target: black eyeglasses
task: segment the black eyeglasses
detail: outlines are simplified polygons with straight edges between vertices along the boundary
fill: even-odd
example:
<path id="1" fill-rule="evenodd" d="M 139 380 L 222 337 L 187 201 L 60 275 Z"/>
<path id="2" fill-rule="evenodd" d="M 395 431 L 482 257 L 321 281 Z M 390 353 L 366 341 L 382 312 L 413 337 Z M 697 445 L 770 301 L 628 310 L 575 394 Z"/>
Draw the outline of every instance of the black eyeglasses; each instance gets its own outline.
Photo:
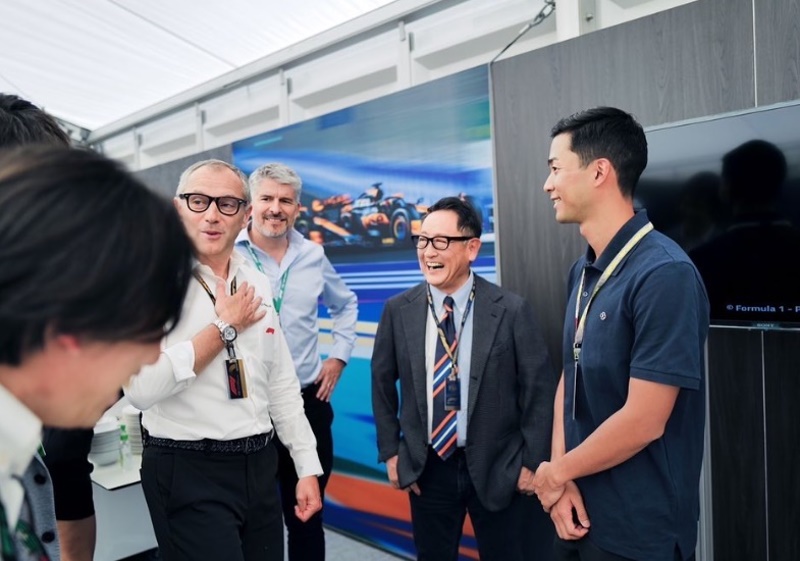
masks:
<path id="1" fill-rule="evenodd" d="M 229 216 L 236 215 L 241 207 L 247 205 L 248 201 L 234 197 L 225 196 L 221 197 L 211 197 L 203 194 L 195 193 L 184 193 L 177 196 L 185 200 L 188 208 L 192 211 L 198 213 L 205 212 L 213 201 L 221 214 Z"/>
<path id="2" fill-rule="evenodd" d="M 441 236 L 429 237 L 421 235 L 412 235 L 411 239 L 414 245 L 418 249 L 425 249 L 430 242 L 436 250 L 446 250 L 452 241 L 467 241 L 473 239 L 475 236 Z"/>

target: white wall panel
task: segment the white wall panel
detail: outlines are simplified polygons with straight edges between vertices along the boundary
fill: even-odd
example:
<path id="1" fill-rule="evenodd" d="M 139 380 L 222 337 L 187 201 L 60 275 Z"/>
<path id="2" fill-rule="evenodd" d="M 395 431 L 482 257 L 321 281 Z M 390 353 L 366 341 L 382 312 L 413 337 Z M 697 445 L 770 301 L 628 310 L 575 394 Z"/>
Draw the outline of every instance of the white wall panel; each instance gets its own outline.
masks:
<path id="1" fill-rule="evenodd" d="M 163 163 L 199 152 L 202 148 L 198 141 L 198 118 L 196 106 L 192 106 L 137 128 L 140 138 L 139 149 L 139 167 L 144 168 Z"/>
<path id="2" fill-rule="evenodd" d="M 182 105 L 161 114 L 147 113 L 145 121 L 101 139 L 99 145 L 106 154 L 123 161 L 134 169 L 143 169 L 376 98 L 481 64 L 486 64 L 514 39 L 525 24 L 533 20 L 544 5 L 544 0 L 443 0 L 432 5 L 428 2 L 414 13 L 392 21 L 375 17 L 378 27 L 364 27 L 361 35 L 307 54 L 301 44 L 297 46 L 298 58 L 293 59 L 289 48 L 285 59 L 259 66 L 258 72 L 209 95 L 207 88 L 192 101 L 190 91 L 180 98 Z M 558 0 L 556 13 L 541 25 L 529 30 L 503 57 L 511 56 L 589 32 L 690 2 L 695 0 Z"/>
<path id="3" fill-rule="evenodd" d="M 291 122 L 299 121 L 385 95 L 398 90 L 398 45 L 401 36 L 397 29 L 391 29 L 385 32 L 348 46 L 325 54 L 307 63 L 286 71 L 286 76 L 290 81 L 289 97 Z"/>
<path id="4" fill-rule="evenodd" d="M 600 27 L 608 27 L 645 16 L 674 7 L 696 1 L 697 0 L 597 0 L 597 22 Z"/>
<path id="5" fill-rule="evenodd" d="M 104 141 L 101 147 L 104 154 L 109 157 L 123 163 L 130 169 L 135 170 L 140 168 L 137 161 L 138 154 L 137 139 L 137 133 L 135 129 L 132 129 L 108 138 Z"/>
<path id="6" fill-rule="evenodd" d="M 199 108 L 202 113 L 202 149 L 204 150 L 220 146 L 281 126 L 281 110 L 282 98 L 281 75 L 277 73 L 244 86 L 234 88 L 199 104 Z"/>

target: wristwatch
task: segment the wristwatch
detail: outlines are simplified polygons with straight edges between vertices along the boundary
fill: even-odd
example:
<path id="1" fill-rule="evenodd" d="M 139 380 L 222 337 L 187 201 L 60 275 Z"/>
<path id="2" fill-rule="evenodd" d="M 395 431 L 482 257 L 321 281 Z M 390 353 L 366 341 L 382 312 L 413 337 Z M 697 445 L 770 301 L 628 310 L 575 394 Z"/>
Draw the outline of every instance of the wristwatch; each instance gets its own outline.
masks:
<path id="1" fill-rule="evenodd" d="M 220 319 L 216 319 L 213 324 L 218 328 L 220 332 L 220 336 L 223 342 L 227 345 L 232 343 L 237 337 L 237 330 L 231 325 L 224 321 Z"/>

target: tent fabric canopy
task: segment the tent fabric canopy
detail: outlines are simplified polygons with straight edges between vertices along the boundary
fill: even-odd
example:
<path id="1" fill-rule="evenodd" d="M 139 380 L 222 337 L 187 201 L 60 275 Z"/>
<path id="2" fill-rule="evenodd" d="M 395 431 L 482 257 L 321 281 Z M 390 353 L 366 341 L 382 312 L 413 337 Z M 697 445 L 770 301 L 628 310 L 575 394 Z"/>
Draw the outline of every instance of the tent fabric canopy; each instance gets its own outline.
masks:
<path id="1" fill-rule="evenodd" d="M 91 130 L 111 123 L 219 76 L 391 3 L 393 0 L 230 0 L 219 2 L 204 0 L 1 0 L 0 5 L 0 92 L 17 94 L 41 106 L 55 116 L 76 126 Z"/>

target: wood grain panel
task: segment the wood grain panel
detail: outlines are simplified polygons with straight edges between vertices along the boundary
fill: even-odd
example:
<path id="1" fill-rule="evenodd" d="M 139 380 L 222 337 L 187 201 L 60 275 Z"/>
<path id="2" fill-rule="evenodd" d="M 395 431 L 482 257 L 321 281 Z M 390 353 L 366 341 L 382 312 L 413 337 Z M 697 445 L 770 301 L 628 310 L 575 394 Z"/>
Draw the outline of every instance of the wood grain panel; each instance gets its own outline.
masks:
<path id="1" fill-rule="evenodd" d="M 796 474 L 800 463 L 800 332 L 766 332 L 764 345 L 766 421 L 768 524 L 769 556 L 771 560 L 800 560 L 800 535 L 797 531 L 797 526 L 800 521 L 800 477 Z"/>
<path id="2" fill-rule="evenodd" d="M 770 1 L 754 0 L 756 49 L 755 51 L 758 94 L 758 105 L 765 105 L 800 98 L 800 0 L 776 0 Z"/>
<path id="3" fill-rule="evenodd" d="M 764 441 L 764 416 L 762 382 L 762 345 L 760 332 L 752 331 L 712 328 L 708 341 L 709 385 L 712 484 L 714 560 L 735 561 L 767 560 L 766 551 L 767 546 Z"/>
<path id="4" fill-rule="evenodd" d="M 537 310 L 555 365 L 561 370 L 561 333 L 566 295 L 565 280 L 569 266 L 584 249 L 576 228 L 555 224 L 551 204 L 541 188 L 548 174 L 546 161 L 549 147 L 549 130 L 559 118 L 595 105 L 615 105 L 635 113 L 645 126 L 751 107 L 754 103 L 752 12 L 750 0 L 702 0 L 495 63 L 492 69 L 493 111 L 497 186 L 496 217 L 502 285 L 525 296 Z"/>

